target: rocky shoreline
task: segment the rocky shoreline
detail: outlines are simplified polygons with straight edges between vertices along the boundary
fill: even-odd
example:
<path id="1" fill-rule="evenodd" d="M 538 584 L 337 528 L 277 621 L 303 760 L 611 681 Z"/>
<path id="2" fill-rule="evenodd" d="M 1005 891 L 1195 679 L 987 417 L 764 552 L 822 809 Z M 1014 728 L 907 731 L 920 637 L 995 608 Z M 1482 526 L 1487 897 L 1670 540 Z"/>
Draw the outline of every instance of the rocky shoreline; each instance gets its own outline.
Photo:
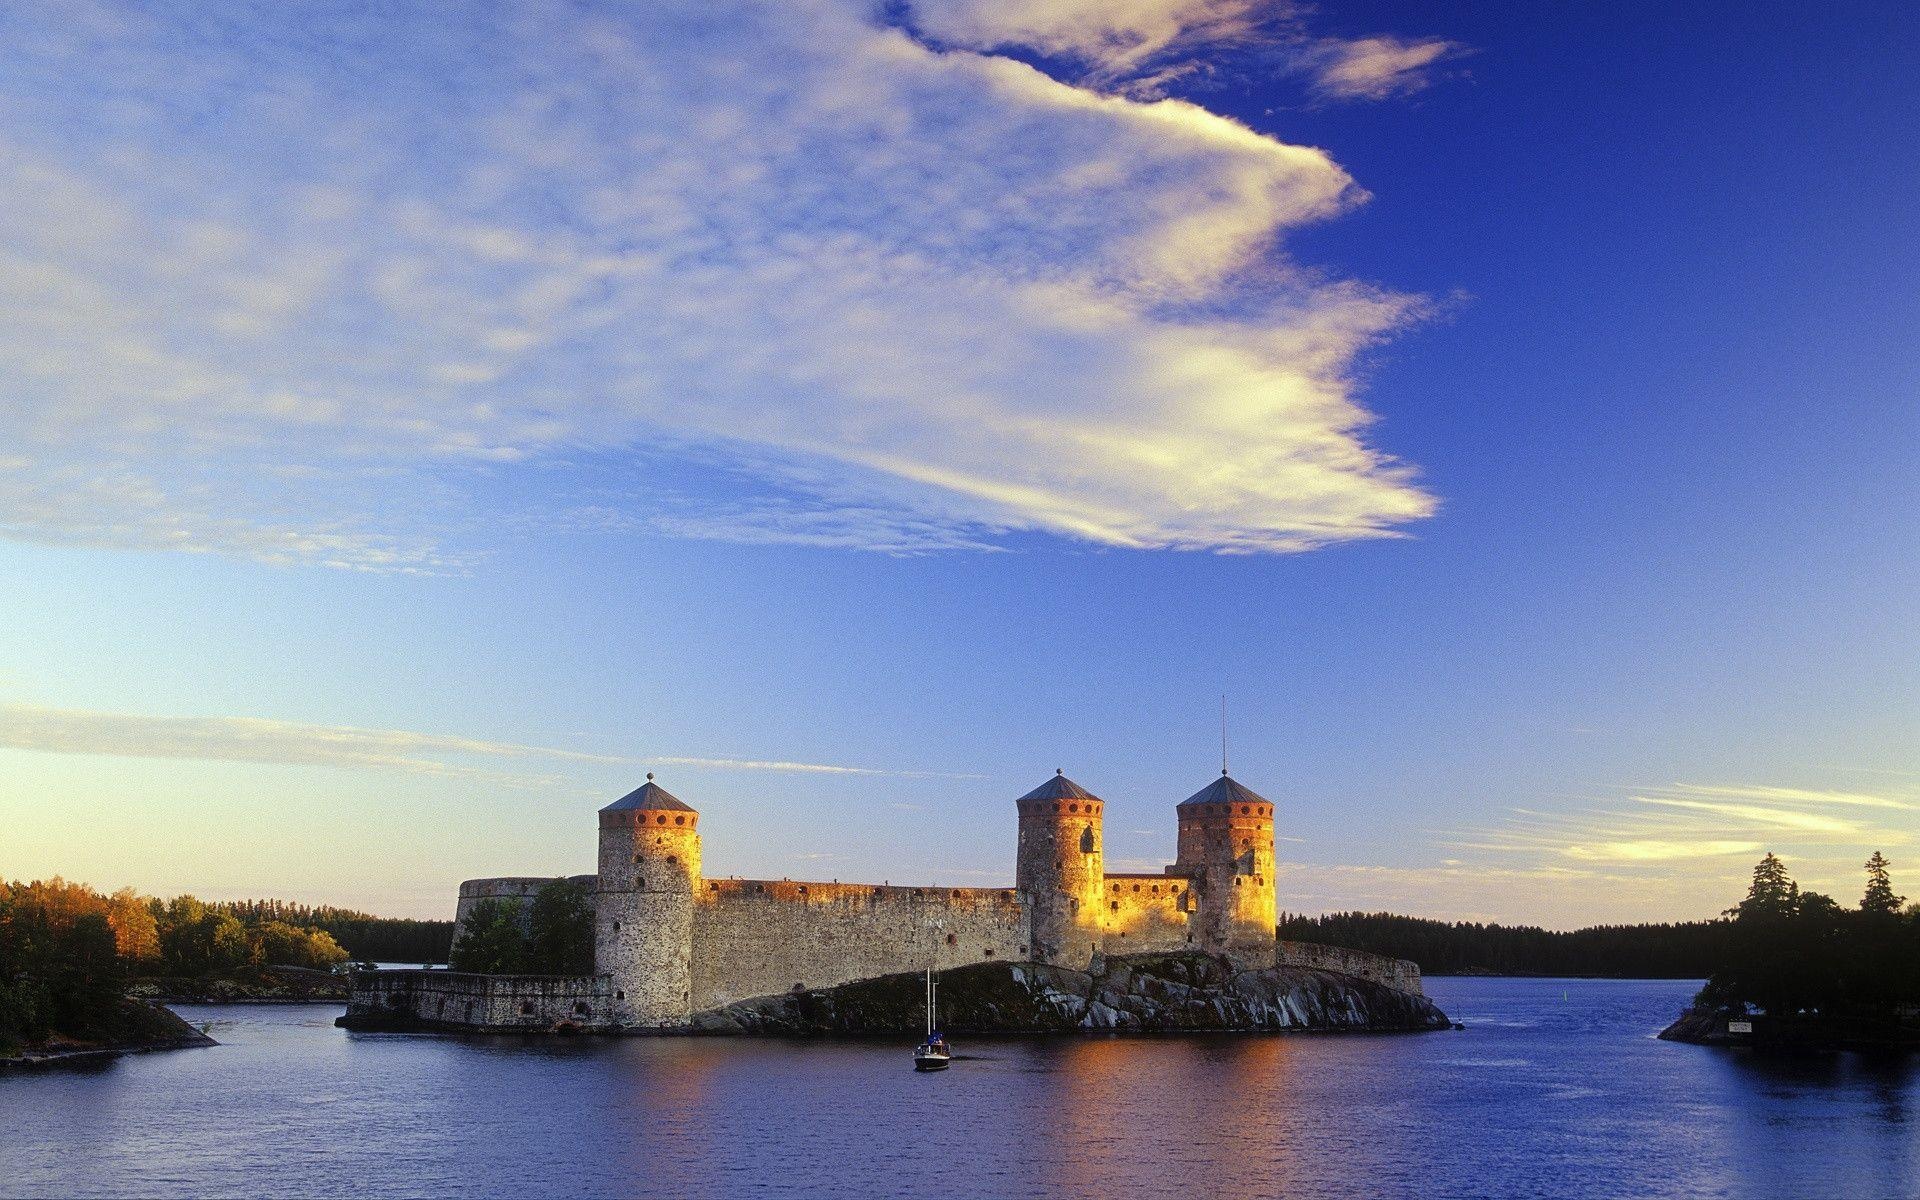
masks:
<path id="1" fill-rule="evenodd" d="M 1348 975 L 1301 967 L 1250 968 L 1230 958 L 1195 953 L 1106 957 L 1086 972 L 1030 963 L 983 963 L 944 972 L 940 978 L 940 1023 L 951 1033 L 1009 1033 L 1410 1032 L 1449 1029 L 1452 1021 L 1428 998 Z M 691 1032 L 722 1035 L 848 1036 L 913 1033 L 924 1028 L 923 977 L 903 973 L 827 988 L 749 999 L 696 1015 Z"/>
<path id="2" fill-rule="evenodd" d="M 0 1056 L 0 1071 L 53 1069 L 63 1067 L 81 1067 L 112 1060 L 127 1054 L 216 1046 L 217 1042 L 164 1006 L 136 999 L 128 999 L 124 1022 L 134 1033 L 118 1041 L 103 1043 L 60 1037 L 10 1056 Z"/>
<path id="3" fill-rule="evenodd" d="M 230 974 L 203 978 L 155 977 L 136 980 L 128 987 L 129 996 L 163 1004 L 244 1004 L 345 1003 L 348 991 L 347 979 L 329 972 L 297 967 L 274 966 Z"/>
<path id="4" fill-rule="evenodd" d="M 1709 1046 L 1749 1048 L 1769 1052 L 1827 1052 L 1850 1051 L 1871 1054 L 1903 1054 L 1920 1051 L 1920 1025 L 1892 1014 L 1862 1013 L 1828 1016 L 1802 1014 L 1790 1017 L 1774 1017 L 1713 1009 L 1690 1008 L 1657 1036 L 1662 1040 Z"/>

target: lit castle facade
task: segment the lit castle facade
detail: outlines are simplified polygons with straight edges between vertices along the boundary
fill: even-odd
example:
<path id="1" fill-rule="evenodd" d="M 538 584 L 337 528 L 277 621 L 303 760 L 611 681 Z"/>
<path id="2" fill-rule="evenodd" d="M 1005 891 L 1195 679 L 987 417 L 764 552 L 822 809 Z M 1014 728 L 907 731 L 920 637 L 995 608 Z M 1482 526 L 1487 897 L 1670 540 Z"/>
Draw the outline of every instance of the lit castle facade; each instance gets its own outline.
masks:
<path id="1" fill-rule="evenodd" d="M 1251 966 L 1272 966 L 1276 951 L 1274 805 L 1224 773 L 1177 807 L 1177 860 L 1158 874 L 1112 874 L 1104 868 L 1103 801 L 1059 773 L 1018 800 L 1018 848 L 1013 888 L 951 888 L 705 877 L 698 812 L 652 781 L 599 811 L 598 874 L 581 878 L 596 890 L 596 973 L 540 1001 L 542 1019 L 559 997 L 584 1021 L 630 1027 L 680 1028 L 696 1013 L 746 998 L 994 960 L 1030 961 L 1085 971 L 1097 955 L 1193 949 L 1232 956 Z M 545 880 L 522 878 L 471 880 L 461 886 L 459 917 L 484 898 L 524 899 Z M 485 1007 L 498 988 L 481 997 L 482 1011 L 454 995 L 446 1019 L 490 1023 Z"/>

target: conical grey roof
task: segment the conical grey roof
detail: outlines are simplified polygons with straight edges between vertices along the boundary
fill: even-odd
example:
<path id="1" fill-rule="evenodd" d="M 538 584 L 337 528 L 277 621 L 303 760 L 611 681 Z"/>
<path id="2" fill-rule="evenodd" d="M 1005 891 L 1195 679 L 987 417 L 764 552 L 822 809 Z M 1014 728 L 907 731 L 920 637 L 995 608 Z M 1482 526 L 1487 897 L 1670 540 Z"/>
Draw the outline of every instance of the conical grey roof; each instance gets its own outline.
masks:
<path id="1" fill-rule="evenodd" d="M 642 786 L 618 800 L 602 808 L 600 812 L 612 812 L 641 810 L 648 811 L 675 811 L 694 812 L 694 809 L 669 793 L 653 781 L 653 775 L 649 773 L 646 782 Z"/>
<path id="2" fill-rule="evenodd" d="M 1214 804 L 1258 804 L 1267 805 L 1272 803 L 1222 772 L 1221 776 L 1180 804 L 1177 808 Z"/>
<path id="3" fill-rule="evenodd" d="M 1025 795 L 1019 798 L 1020 801 L 1039 800 L 1096 800 L 1100 799 L 1065 777 L 1058 769 L 1055 776 Z"/>

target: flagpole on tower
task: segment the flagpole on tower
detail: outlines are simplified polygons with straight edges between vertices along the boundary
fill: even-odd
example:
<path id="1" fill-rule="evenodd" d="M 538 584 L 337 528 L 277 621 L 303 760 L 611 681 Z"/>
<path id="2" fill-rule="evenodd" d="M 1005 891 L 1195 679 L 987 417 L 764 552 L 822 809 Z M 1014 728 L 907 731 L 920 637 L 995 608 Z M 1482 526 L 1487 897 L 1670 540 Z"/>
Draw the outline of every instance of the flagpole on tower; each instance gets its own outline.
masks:
<path id="1" fill-rule="evenodd" d="M 1222 760 L 1222 777 L 1228 776 L 1228 746 L 1227 723 L 1227 696 L 1223 693 L 1221 700 L 1221 738 Z"/>

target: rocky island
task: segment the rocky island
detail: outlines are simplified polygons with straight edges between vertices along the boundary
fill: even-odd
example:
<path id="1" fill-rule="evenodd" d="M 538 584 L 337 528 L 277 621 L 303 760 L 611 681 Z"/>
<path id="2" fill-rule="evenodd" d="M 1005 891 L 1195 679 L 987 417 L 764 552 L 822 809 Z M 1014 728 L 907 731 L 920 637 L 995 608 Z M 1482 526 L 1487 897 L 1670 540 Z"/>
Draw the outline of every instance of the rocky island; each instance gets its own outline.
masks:
<path id="1" fill-rule="evenodd" d="M 361 971 L 352 976 L 343 1027 L 529 1032 L 851 1034 L 900 1032 L 921 1026 L 920 974 L 930 968 L 943 978 L 942 1022 L 968 1032 L 1391 1031 L 1443 1028 L 1449 1021 L 1423 994 L 1417 965 L 1376 955 L 1276 938 L 1274 805 L 1225 773 L 1177 806 L 1177 860 L 1155 874 L 1105 871 L 1102 800 L 1059 773 L 1017 800 L 1018 846 L 1013 887 L 949 887 L 717 877 L 704 874 L 698 812 L 651 780 L 599 811 L 599 871 L 565 879 L 515 877 L 469 880 L 460 889 L 451 971 Z"/>
<path id="2" fill-rule="evenodd" d="M 1038 964 L 976 964 L 944 973 L 940 980 L 939 1022 L 954 1033 L 1408 1032 L 1446 1029 L 1451 1021 L 1429 999 L 1365 979 L 1304 967 L 1249 968 L 1226 957 L 1192 953 L 1108 957 L 1085 972 Z M 694 1016 L 691 1028 L 700 1033 L 807 1035 L 912 1034 L 924 1027 L 922 977 L 899 974 L 842 985 L 741 1001 Z"/>
<path id="3" fill-rule="evenodd" d="M 1902 908 L 1905 898 L 1894 893 L 1885 857 L 1877 852 L 1864 864 L 1868 884 L 1857 908 L 1844 908 L 1828 896 L 1799 888 L 1778 857 L 1768 852 L 1755 868 L 1748 896 L 1731 911 L 1726 953 L 1691 1007 L 1659 1034 L 1662 1040 L 1767 1051 L 1840 1051 L 1904 1055 L 1920 1049 L 1920 911 Z"/>

